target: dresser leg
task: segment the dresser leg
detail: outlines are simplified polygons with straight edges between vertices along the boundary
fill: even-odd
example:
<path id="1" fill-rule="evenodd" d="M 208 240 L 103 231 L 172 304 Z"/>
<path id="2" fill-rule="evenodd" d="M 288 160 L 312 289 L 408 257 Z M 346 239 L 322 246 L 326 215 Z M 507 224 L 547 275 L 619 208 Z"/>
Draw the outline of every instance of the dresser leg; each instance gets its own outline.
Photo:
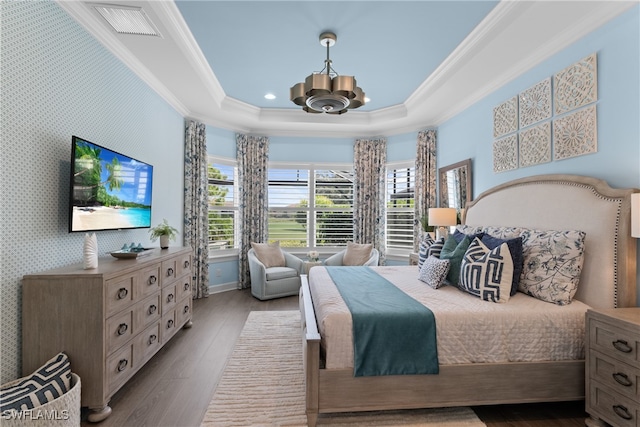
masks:
<path id="1" fill-rule="evenodd" d="M 183 327 L 183 329 L 188 329 L 192 327 L 193 325 L 193 323 L 191 319 L 189 319 L 188 322 L 187 321 Z"/>
<path id="2" fill-rule="evenodd" d="M 585 420 L 585 425 L 588 427 L 609 427 L 609 424 L 606 423 L 592 416 L 586 419 Z"/>
<path id="3" fill-rule="evenodd" d="M 88 421 L 93 423 L 102 421 L 111 415 L 112 410 L 110 406 L 106 405 L 101 408 L 89 408 L 89 413 L 87 419 Z"/>

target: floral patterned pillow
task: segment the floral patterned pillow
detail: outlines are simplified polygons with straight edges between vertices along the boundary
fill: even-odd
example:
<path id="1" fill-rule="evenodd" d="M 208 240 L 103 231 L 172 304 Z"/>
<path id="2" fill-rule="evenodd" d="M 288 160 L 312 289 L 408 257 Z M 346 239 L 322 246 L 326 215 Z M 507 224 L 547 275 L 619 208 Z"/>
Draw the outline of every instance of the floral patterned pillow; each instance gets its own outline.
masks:
<path id="1" fill-rule="evenodd" d="M 584 259 L 584 245 L 585 233 L 581 231 L 559 231 L 522 229 L 524 265 L 519 286 L 519 291 L 545 301 L 561 305 L 566 305 L 570 303 L 577 290 Z"/>

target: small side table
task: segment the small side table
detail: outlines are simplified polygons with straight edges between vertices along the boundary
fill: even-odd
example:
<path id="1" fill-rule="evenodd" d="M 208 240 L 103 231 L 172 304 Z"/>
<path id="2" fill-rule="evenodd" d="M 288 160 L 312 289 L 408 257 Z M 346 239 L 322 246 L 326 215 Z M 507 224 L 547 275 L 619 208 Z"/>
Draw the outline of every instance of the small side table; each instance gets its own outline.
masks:
<path id="1" fill-rule="evenodd" d="M 308 275 L 311 268 L 315 266 L 321 266 L 324 264 L 320 261 L 304 261 L 303 263 L 305 274 L 307 274 Z"/>
<path id="2" fill-rule="evenodd" d="M 419 257 L 418 253 L 412 252 L 409 257 L 409 265 L 418 265 Z"/>

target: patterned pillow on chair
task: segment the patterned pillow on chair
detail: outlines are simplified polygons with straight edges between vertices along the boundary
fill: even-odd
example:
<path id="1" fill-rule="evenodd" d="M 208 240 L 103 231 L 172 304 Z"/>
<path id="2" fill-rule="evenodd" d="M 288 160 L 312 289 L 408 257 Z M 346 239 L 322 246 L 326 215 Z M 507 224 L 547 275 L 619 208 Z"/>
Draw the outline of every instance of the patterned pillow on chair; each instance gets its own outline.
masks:
<path id="1" fill-rule="evenodd" d="M 14 410 L 20 412 L 27 409 L 32 409 L 50 402 L 66 393 L 71 387 L 71 369 L 69 359 L 65 353 L 59 353 L 39 368 L 31 375 L 12 382 L 10 386 L 1 388 L 0 391 L 0 412 Z"/>
<path id="2" fill-rule="evenodd" d="M 504 303 L 509 300 L 513 276 L 514 263 L 507 243 L 503 243 L 491 250 L 480 241 L 477 237 L 468 247 L 461 264 L 459 285 L 461 289 L 483 300 L 499 303 Z"/>

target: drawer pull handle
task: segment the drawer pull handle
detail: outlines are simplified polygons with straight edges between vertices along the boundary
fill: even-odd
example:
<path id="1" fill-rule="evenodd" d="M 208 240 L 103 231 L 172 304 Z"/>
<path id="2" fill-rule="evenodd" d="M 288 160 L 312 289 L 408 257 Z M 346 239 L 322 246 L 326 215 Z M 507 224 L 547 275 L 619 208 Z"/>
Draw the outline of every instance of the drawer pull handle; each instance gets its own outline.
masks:
<path id="1" fill-rule="evenodd" d="M 168 294 L 167 297 L 167 302 L 169 303 L 173 301 L 174 297 L 174 295 L 172 294 Z"/>
<path id="2" fill-rule="evenodd" d="M 120 360 L 117 367 L 117 371 L 120 372 L 124 371 L 126 368 L 128 364 L 128 360 L 124 359 Z"/>
<path id="3" fill-rule="evenodd" d="M 616 382 L 626 387 L 633 385 L 633 383 L 626 374 L 618 372 L 612 374 L 613 377 Z"/>
<path id="4" fill-rule="evenodd" d="M 150 314 L 150 315 L 155 313 L 157 309 L 157 306 L 152 304 L 153 305 L 150 305 L 148 310 L 148 314 Z"/>
<path id="5" fill-rule="evenodd" d="M 620 417 L 626 420 L 630 420 L 633 418 L 631 414 L 626 407 L 625 407 L 621 405 L 614 405 L 613 407 L 613 411 Z"/>
<path id="6" fill-rule="evenodd" d="M 612 344 L 616 350 L 626 353 L 631 353 L 633 349 L 628 345 L 627 341 L 622 340 L 618 339 L 618 340 L 612 342 Z"/>
<path id="7" fill-rule="evenodd" d="M 128 290 L 125 288 L 121 288 L 118 290 L 117 297 L 119 299 L 125 299 L 128 294 Z"/>
<path id="8" fill-rule="evenodd" d="M 173 276 L 174 274 L 174 269 L 172 268 L 168 268 L 167 271 L 167 276 Z"/>
<path id="9" fill-rule="evenodd" d="M 190 285 L 188 282 L 184 284 L 184 290 L 187 291 L 190 289 Z"/>
<path id="10" fill-rule="evenodd" d="M 183 314 L 184 312 L 185 314 L 189 312 L 189 307 L 190 306 L 186 305 L 183 310 Z"/>
<path id="11" fill-rule="evenodd" d="M 153 335 L 150 335 L 149 340 L 149 345 L 153 344 L 157 339 L 157 336 L 155 334 L 151 334 Z"/>
<path id="12" fill-rule="evenodd" d="M 150 285 L 153 285 L 157 283 L 157 277 L 154 275 L 150 276 L 149 275 L 149 280 L 148 280 Z"/>
<path id="13" fill-rule="evenodd" d="M 120 336 L 125 334 L 128 328 L 128 326 L 126 323 L 121 323 L 117 329 L 117 334 Z"/>
<path id="14" fill-rule="evenodd" d="M 173 319 L 169 319 L 167 322 L 167 329 L 168 329 L 172 328 L 174 323 Z"/>
<path id="15" fill-rule="evenodd" d="M 185 260 L 183 265 L 186 270 L 187 267 L 188 269 L 190 264 L 188 260 Z"/>

